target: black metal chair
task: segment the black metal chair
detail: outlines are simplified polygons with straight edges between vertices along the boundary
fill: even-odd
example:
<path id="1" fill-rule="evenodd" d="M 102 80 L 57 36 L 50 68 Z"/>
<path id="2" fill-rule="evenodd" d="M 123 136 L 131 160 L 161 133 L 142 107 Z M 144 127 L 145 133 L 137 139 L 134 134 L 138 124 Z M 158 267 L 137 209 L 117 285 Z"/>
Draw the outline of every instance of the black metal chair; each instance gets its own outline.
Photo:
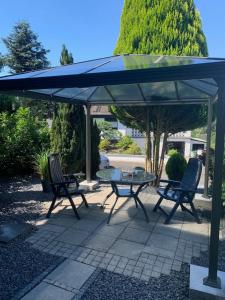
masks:
<path id="1" fill-rule="evenodd" d="M 165 224 L 168 224 L 179 206 L 180 206 L 183 211 L 186 211 L 192 215 L 196 219 L 197 223 L 201 223 L 193 202 L 194 196 L 196 192 L 199 181 L 201 176 L 202 168 L 202 163 L 200 159 L 194 158 L 189 159 L 189 160 L 182 179 L 181 181 L 165 180 L 159 180 L 163 183 L 167 183 L 166 187 L 159 187 L 157 192 L 160 196 L 158 201 L 153 210 L 155 213 L 159 208 L 166 216 Z M 163 200 L 163 199 L 175 202 L 175 203 L 170 213 L 166 213 L 164 209 L 160 206 Z M 183 205 L 186 204 L 190 204 L 191 211 Z"/>
<path id="2" fill-rule="evenodd" d="M 63 175 L 61 167 L 59 158 L 59 154 L 50 154 L 48 158 L 48 165 L 50 181 L 52 189 L 53 195 L 54 193 L 53 199 L 51 205 L 47 214 L 47 217 L 50 217 L 51 213 L 56 207 L 62 203 L 63 199 L 55 205 L 57 198 L 68 198 L 68 199 L 77 218 L 80 219 L 80 217 L 77 211 L 77 209 L 73 201 L 72 196 L 76 195 L 77 196 L 81 196 L 83 201 L 82 204 L 83 202 L 87 208 L 88 204 L 82 190 L 79 189 L 79 184 L 78 180 L 76 176 L 78 176 L 82 173 L 73 174 L 69 175 Z"/>

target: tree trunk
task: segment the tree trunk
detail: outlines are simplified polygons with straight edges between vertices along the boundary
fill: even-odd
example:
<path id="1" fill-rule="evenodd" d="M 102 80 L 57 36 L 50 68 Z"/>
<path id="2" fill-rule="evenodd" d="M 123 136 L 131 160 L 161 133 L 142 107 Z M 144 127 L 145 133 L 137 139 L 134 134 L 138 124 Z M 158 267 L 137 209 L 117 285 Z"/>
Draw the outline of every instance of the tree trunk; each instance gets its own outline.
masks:
<path id="1" fill-rule="evenodd" d="M 159 180 L 160 181 L 163 169 L 164 163 L 164 161 L 166 149 L 168 134 L 169 133 L 165 132 L 163 138 L 163 142 L 162 147 L 160 160 L 159 167 L 159 174 L 157 180 L 156 186 L 160 185 L 159 184 Z"/>
<path id="2" fill-rule="evenodd" d="M 154 172 L 156 176 L 156 180 L 158 178 L 159 162 L 159 157 L 160 145 L 160 141 L 161 133 L 157 130 L 154 136 L 155 136 L 154 141 L 154 162 L 153 160 L 154 168 Z"/>
<path id="3" fill-rule="evenodd" d="M 151 134 L 152 133 L 148 132 L 146 134 L 146 156 L 145 167 L 146 171 L 151 172 L 152 172 L 152 149 Z"/>

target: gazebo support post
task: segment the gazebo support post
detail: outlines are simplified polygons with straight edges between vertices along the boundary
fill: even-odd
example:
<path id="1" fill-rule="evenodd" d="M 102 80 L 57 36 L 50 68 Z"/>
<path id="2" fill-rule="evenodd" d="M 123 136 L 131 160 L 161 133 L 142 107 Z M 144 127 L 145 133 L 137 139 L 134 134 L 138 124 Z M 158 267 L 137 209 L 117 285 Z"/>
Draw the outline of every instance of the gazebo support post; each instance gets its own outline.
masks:
<path id="1" fill-rule="evenodd" d="M 221 279 L 217 276 L 218 268 L 218 258 L 219 236 L 221 206 L 222 182 L 222 175 L 224 155 L 224 147 L 225 125 L 224 119 L 225 109 L 225 79 L 221 80 L 216 80 L 219 88 L 218 93 L 217 111 L 216 132 L 215 160 L 214 172 L 213 189 L 212 202 L 211 225 L 210 241 L 209 258 L 209 265 L 208 276 L 204 279 L 203 283 L 208 286 L 217 288 L 221 288 Z"/>
<path id="2" fill-rule="evenodd" d="M 146 113 L 146 123 L 147 121 L 146 128 L 146 141 L 147 145 L 146 150 L 146 171 L 150 172 L 152 171 L 151 168 L 151 163 L 149 159 L 151 156 L 151 147 L 150 142 L 151 144 L 150 127 L 150 122 L 149 118 L 150 108 L 151 107 L 147 106 Z"/>
<path id="3" fill-rule="evenodd" d="M 210 153 L 211 135 L 212 121 L 213 107 L 213 103 L 211 98 L 208 103 L 208 113 L 207 130 L 207 137 L 206 152 L 205 169 L 204 186 L 204 192 L 203 197 L 208 198 L 208 192 L 209 174 L 209 159 Z"/>
<path id="4" fill-rule="evenodd" d="M 91 112 L 90 114 L 91 107 L 92 106 L 88 105 L 86 107 L 86 177 L 87 183 L 90 183 L 91 181 Z"/>

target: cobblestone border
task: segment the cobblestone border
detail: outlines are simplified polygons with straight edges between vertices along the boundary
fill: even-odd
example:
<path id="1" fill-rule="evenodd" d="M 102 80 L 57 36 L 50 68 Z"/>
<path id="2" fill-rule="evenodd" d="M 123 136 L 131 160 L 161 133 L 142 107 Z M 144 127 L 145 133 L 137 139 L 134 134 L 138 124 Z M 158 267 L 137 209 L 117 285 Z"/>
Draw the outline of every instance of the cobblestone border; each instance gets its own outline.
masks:
<path id="1" fill-rule="evenodd" d="M 43 272 L 35 278 L 25 287 L 17 293 L 16 294 L 11 300 L 18 300 L 25 296 L 28 293 L 40 283 L 46 277 L 62 263 L 65 259 L 64 257 L 58 257 L 58 258 L 57 262 L 53 265 L 49 267 Z"/>

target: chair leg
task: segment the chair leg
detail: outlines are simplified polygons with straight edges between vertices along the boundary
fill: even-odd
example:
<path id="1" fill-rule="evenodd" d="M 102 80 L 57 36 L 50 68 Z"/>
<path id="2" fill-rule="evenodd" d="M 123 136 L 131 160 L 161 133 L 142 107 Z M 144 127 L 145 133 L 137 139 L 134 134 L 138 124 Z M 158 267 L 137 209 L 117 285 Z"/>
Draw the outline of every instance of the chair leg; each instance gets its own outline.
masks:
<path id="1" fill-rule="evenodd" d="M 201 224 L 201 220 L 200 220 L 197 212 L 193 203 L 191 202 L 190 201 L 191 210 L 192 208 L 193 215 L 196 220 L 198 224 Z"/>
<path id="2" fill-rule="evenodd" d="M 71 196 L 68 194 L 67 196 L 72 207 L 75 214 L 78 220 L 79 218 L 80 220 L 80 217 L 78 213 L 75 205 Z"/>
<path id="3" fill-rule="evenodd" d="M 164 224 L 169 224 L 170 221 L 176 211 L 180 204 L 181 203 L 175 203 L 175 204 L 173 208 L 168 216 L 165 221 Z"/>
<path id="4" fill-rule="evenodd" d="M 57 197 L 54 195 L 53 199 L 47 214 L 46 217 L 49 218 L 51 214 L 52 210 L 53 211 Z"/>
<path id="5" fill-rule="evenodd" d="M 84 194 L 81 193 L 80 196 L 81 196 L 84 203 L 87 208 L 90 206 L 88 204 L 86 198 L 84 195 Z"/>
<path id="6" fill-rule="evenodd" d="M 111 196 L 114 192 L 115 191 L 111 191 L 106 197 L 100 206 L 100 208 L 104 208 L 104 206 L 106 202 Z"/>
<path id="7" fill-rule="evenodd" d="M 135 197 L 134 198 L 136 206 L 137 209 L 138 207 L 138 203 Z"/>
<path id="8" fill-rule="evenodd" d="M 113 211 L 119 197 L 117 196 L 115 201 L 110 211 L 109 218 L 108 216 L 107 224 L 109 224 L 111 217 Z"/>
<path id="9" fill-rule="evenodd" d="M 186 209 L 183 204 L 180 204 L 181 209 L 182 211 L 186 211 Z"/>
<path id="10" fill-rule="evenodd" d="M 163 197 L 160 197 L 153 210 L 153 212 L 156 212 L 158 208 L 159 208 L 161 203 L 163 199 Z"/>
<path id="11" fill-rule="evenodd" d="M 134 196 L 137 202 L 138 202 L 142 209 L 144 213 L 146 220 L 147 223 L 149 223 L 149 220 L 147 212 L 143 204 L 139 198 L 138 196 Z"/>

